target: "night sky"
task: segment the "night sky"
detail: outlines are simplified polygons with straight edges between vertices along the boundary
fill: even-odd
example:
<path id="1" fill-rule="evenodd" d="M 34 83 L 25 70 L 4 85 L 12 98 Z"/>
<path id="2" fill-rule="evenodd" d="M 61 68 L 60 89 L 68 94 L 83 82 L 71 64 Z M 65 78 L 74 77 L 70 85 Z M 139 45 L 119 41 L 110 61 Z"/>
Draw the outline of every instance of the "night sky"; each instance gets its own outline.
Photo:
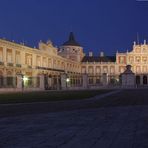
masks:
<path id="1" fill-rule="evenodd" d="M 148 2 L 144 2 L 133 0 L 0 0 L 0 37 L 3 38 L 3 37 L 9 40 L 13 40 L 16 42 L 20 42 L 24 41 L 26 45 L 33 47 L 37 45 L 40 40 L 45 41 L 51 39 L 55 46 L 59 46 L 67 40 L 70 31 L 73 31 L 78 42 L 84 47 L 84 51 L 87 52 L 90 50 L 94 51 L 97 55 L 102 49 L 106 55 L 113 55 L 117 50 L 121 52 L 126 52 L 127 48 L 129 51 L 132 49 L 133 41 L 137 39 L 137 31 L 139 35 L 140 42 L 143 42 L 144 38 L 148 40 Z"/>

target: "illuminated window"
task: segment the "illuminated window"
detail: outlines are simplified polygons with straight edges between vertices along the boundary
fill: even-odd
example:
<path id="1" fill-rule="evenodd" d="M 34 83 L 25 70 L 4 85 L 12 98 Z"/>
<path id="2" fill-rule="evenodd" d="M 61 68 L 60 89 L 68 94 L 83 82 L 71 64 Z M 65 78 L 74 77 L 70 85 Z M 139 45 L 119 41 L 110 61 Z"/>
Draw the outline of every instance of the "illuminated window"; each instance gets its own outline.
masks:
<path id="1" fill-rule="evenodd" d="M 16 51 L 16 64 L 20 64 L 21 62 L 20 52 Z"/>
<path id="2" fill-rule="evenodd" d="M 30 66 L 32 65 L 32 55 L 30 54 L 26 54 L 25 59 L 26 57 L 26 64 Z"/>
<path id="3" fill-rule="evenodd" d="M 12 50 L 8 49 L 7 52 L 7 61 L 8 63 L 12 63 Z"/>
<path id="4" fill-rule="evenodd" d="M 142 62 L 146 63 L 147 61 L 147 57 L 142 57 Z"/>
<path id="5" fill-rule="evenodd" d="M 132 64 L 134 62 L 134 58 L 133 57 L 129 57 L 129 62 Z"/>
<path id="6" fill-rule="evenodd" d="M 141 59 L 139 56 L 137 57 L 136 58 L 136 62 L 139 63 Z"/>
<path id="7" fill-rule="evenodd" d="M 135 51 L 138 53 L 140 53 L 141 49 L 140 51 L 140 48 L 136 48 Z"/>

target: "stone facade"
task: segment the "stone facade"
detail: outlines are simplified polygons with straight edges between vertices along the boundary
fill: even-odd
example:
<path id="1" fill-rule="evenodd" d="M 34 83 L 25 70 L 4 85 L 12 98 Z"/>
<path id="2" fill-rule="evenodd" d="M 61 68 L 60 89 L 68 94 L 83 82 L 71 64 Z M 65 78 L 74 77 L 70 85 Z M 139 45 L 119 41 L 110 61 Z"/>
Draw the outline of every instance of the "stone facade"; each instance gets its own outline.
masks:
<path id="1" fill-rule="evenodd" d="M 130 52 L 122 53 L 117 52 L 115 56 L 105 56 L 102 51 L 99 56 L 93 56 L 93 52 L 89 53 L 89 56 L 85 56 L 85 54 L 83 51 L 83 47 L 81 47 L 79 43 L 77 43 L 74 37 L 73 33 L 70 33 L 69 39 L 62 46 L 58 48 L 54 47 L 51 41 L 47 41 L 46 43 L 40 41 L 38 48 L 33 48 L 26 46 L 23 44 L 19 44 L 2 39 L 0 39 L 0 87 L 7 87 L 16 86 L 21 87 L 21 84 L 17 81 L 20 81 L 20 75 L 27 77 L 24 82 L 26 86 L 30 83 L 32 84 L 32 87 L 36 87 L 37 82 L 43 84 L 39 86 L 43 89 L 43 85 L 50 89 L 58 89 L 56 88 L 71 86 L 71 87 L 78 86 L 83 86 L 87 87 L 87 84 L 83 82 L 87 74 L 87 83 L 91 85 L 105 85 L 116 82 L 119 82 L 120 78 L 120 74 L 124 72 L 127 65 L 131 65 L 136 78 L 135 82 L 140 85 L 147 84 L 148 74 L 148 46 L 145 40 L 143 45 L 138 45 L 134 42 L 133 48 Z M 37 79 L 44 75 L 45 83 Z M 70 82 L 64 82 L 67 78 L 67 76 L 70 80 Z"/>

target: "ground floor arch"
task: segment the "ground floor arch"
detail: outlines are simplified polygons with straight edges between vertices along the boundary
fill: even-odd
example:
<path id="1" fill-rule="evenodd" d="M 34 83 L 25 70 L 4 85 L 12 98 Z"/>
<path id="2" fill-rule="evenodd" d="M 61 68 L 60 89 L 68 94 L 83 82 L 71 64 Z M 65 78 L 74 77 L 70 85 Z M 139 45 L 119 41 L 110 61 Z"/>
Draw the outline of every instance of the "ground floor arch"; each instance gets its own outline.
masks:
<path id="1" fill-rule="evenodd" d="M 140 85 L 140 76 L 136 76 L 136 84 L 139 85 Z"/>
<path id="2" fill-rule="evenodd" d="M 146 85 L 147 85 L 147 76 L 145 74 L 143 77 L 143 84 Z"/>

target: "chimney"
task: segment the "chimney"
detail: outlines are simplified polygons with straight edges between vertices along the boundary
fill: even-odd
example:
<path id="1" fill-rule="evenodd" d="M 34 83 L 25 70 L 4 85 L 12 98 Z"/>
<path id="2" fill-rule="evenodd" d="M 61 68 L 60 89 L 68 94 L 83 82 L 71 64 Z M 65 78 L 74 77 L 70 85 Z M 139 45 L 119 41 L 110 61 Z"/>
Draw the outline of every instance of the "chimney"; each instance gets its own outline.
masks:
<path id="1" fill-rule="evenodd" d="M 100 57 L 104 57 L 104 52 L 101 51 L 100 53 Z"/>
<path id="2" fill-rule="evenodd" d="M 93 52 L 89 52 L 89 57 L 92 57 L 93 56 Z"/>
<path id="3" fill-rule="evenodd" d="M 144 45 L 146 45 L 146 40 L 144 40 Z"/>

